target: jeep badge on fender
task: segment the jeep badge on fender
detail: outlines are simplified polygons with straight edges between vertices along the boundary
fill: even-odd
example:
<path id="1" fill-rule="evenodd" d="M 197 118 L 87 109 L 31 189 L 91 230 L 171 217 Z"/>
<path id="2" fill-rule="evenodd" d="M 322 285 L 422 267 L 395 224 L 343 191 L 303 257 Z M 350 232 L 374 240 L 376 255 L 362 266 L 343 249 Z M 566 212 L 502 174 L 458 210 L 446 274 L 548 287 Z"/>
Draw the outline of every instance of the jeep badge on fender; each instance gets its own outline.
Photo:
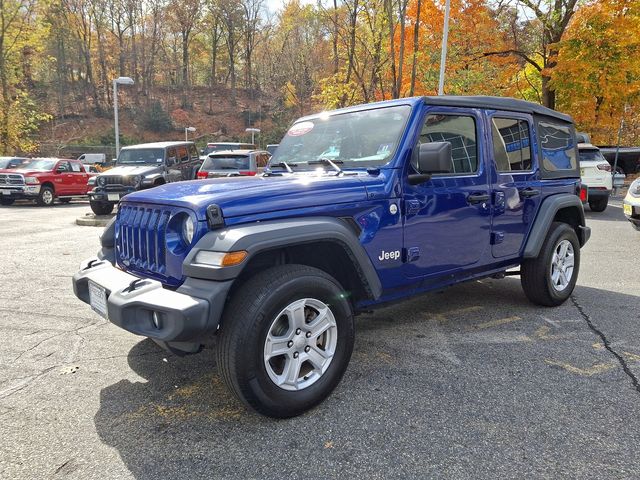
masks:
<path id="1" fill-rule="evenodd" d="M 507 98 L 442 96 L 399 99 L 301 117 L 286 133 L 263 174 L 166 184 L 147 189 L 132 186 L 120 201 L 117 215 L 103 233 L 97 258 L 86 260 L 72 280 L 75 295 L 112 323 L 132 333 L 148 337 L 177 355 L 196 353 L 215 340 L 218 372 L 231 391 L 246 405 L 269 417 L 292 417 L 313 408 L 331 394 L 345 373 L 355 343 L 354 316 L 391 301 L 469 280 L 501 276 L 518 266 L 524 293 L 535 304 L 557 307 L 570 297 L 579 273 L 581 249 L 590 236 L 579 196 L 580 175 L 573 121 L 569 116 L 529 102 Z M 165 166 L 169 170 L 182 166 L 164 153 L 142 158 L 133 151 L 125 157 L 127 162 Z M 98 182 L 105 202 L 115 191 L 111 179 Z M 135 185 L 149 185 L 147 171 L 136 172 Z"/>

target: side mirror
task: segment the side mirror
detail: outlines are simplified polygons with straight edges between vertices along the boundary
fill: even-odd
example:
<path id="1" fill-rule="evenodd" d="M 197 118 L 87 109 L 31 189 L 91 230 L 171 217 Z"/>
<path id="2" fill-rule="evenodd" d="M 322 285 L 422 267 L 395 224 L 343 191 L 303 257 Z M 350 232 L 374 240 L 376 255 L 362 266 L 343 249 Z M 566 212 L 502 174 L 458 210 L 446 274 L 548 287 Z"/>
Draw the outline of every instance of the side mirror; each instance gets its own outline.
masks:
<path id="1" fill-rule="evenodd" d="M 430 142 L 420 144 L 418 154 L 417 169 L 419 173 L 415 174 L 409 175 L 409 184 L 416 185 L 428 181 L 434 173 L 450 173 L 452 153 L 451 142 Z"/>

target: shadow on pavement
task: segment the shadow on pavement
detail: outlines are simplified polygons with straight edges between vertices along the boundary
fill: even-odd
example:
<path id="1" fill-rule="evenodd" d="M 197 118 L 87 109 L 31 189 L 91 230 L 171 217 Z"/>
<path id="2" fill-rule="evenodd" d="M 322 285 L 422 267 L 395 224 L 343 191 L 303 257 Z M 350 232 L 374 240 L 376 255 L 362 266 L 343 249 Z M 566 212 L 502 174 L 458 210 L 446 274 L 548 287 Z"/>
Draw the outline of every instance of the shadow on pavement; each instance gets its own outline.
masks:
<path id="1" fill-rule="evenodd" d="M 526 302 L 517 278 L 470 283 L 430 294 L 359 317 L 355 350 L 347 375 L 334 394 L 316 409 L 292 420 L 275 421 L 248 411 L 228 392 L 218 375 L 212 348 L 185 358 L 170 356 L 148 339 L 137 343 L 128 354 L 129 365 L 143 380 L 122 380 L 103 389 L 94 422 L 102 442 L 116 449 L 128 470 L 138 479 L 173 478 L 294 478 L 304 476 L 319 478 L 354 475 L 377 477 L 420 476 L 491 476 L 497 472 L 527 475 L 595 475 L 611 462 L 636 461 L 625 455 L 630 433 L 640 426 L 631 406 L 638 398 L 612 355 L 595 346 L 600 339 L 589 329 L 571 299 L 556 309 L 541 309 Z M 574 293 L 583 310 L 606 332 L 619 322 L 627 350 L 640 354 L 636 327 L 640 297 L 579 286 Z M 611 368 L 592 376 L 544 362 L 549 357 L 563 362 L 611 364 Z M 606 386 L 616 381 L 622 399 L 614 398 Z M 612 432 L 598 438 L 603 415 Z M 600 317 L 600 309 L 611 317 Z"/>

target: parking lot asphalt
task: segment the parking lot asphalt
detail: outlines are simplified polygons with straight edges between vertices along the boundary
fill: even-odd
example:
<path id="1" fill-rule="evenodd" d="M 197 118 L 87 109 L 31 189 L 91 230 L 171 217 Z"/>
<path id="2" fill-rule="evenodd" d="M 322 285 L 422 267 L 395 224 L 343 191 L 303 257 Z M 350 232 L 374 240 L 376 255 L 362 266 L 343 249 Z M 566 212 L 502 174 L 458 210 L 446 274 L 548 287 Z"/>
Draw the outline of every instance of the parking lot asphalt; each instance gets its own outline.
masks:
<path id="1" fill-rule="evenodd" d="M 0 478 L 154 479 L 159 478 L 518 478 L 528 477 L 633 478 L 640 477 L 640 276 L 637 265 L 640 236 L 624 219 L 619 199 L 603 213 L 586 212 L 593 236 L 582 252 L 582 265 L 575 295 L 560 308 L 533 307 L 523 295 L 518 277 L 477 281 L 432 293 L 358 317 L 355 351 L 343 381 L 329 399 L 308 414 L 290 420 L 269 420 L 243 408 L 225 389 L 218 375 L 212 348 L 185 358 L 170 356 L 150 342 L 107 323 L 74 297 L 70 279 L 81 261 L 97 252 L 99 228 L 75 226 L 74 219 L 88 210 L 87 202 L 43 208 L 28 205 L 0 208 Z"/>

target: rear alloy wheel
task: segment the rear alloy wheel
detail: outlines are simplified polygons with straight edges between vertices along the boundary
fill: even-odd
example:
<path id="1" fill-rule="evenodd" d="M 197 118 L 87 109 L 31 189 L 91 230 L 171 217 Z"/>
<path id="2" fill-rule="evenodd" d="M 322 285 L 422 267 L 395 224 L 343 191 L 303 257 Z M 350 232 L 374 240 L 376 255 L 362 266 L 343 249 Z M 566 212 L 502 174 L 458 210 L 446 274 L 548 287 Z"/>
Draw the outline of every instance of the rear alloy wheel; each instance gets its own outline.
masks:
<path id="1" fill-rule="evenodd" d="M 106 202 L 90 201 L 90 206 L 92 211 L 97 215 L 106 215 L 111 214 L 114 208 L 114 204 Z"/>
<path id="2" fill-rule="evenodd" d="M 589 205 L 592 211 L 597 212 L 601 212 L 605 211 L 608 205 L 608 197 L 603 197 L 605 198 L 601 198 L 590 200 L 589 201 Z"/>
<path id="3" fill-rule="evenodd" d="M 47 186 L 42 186 L 36 201 L 39 206 L 53 206 L 54 204 L 55 196 L 54 191 L 51 187 Z"/>
<path id="4" fill-rule="evenodd" d="M 220 373 L 226 384 L 242 402 L 264 415 L 279 418 L 285 418 L 299 415 L 312 408 L 329 396 L 344 374 L 352 352 L 354 340 L 353 315 L 343 289 L 335 279 L 319 269 L 301 265 L 283 265 L 260 272 L 241 285 L 225 308 L 217 351 L 217 362 Z"/>
<path id="5" fill-rule="evenodd" d="M 523 261 L 521 267 L 521 282 L 524 292 L 531 302 L 546 306 L 557 306 L 563 303 L 572 293 L 576 283 L 580 264 L 580 246 L 576 233 L 572 227 L 564 223 L 553 222 L 539 253 L 538 257 Z"/>

